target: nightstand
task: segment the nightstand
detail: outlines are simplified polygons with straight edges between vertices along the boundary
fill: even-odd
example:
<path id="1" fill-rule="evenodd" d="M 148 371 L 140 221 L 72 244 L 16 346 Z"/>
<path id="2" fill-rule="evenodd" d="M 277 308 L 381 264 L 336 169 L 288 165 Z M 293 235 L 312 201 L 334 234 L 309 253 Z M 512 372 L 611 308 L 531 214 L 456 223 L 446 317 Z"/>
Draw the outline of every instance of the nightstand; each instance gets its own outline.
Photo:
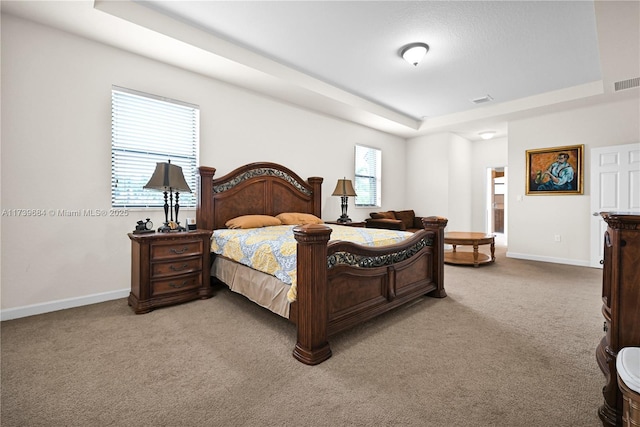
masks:
<path id="1" fill-rule="evenodd" d="M 365 223 L 366 224 L 364 221 L 360 222 L 356 222 L 354 221 L 346 223 L 343 223 L 335 221 L 324 221 L 326 224 L 339 225 L 354 227 L 365 227 Z"/>
<path id="2" fill-rule="evenodd" d="M 181 303 L 199 298 L 203 299 L 210 298 L 213 294 L 210 286 L 209 269 L 211 231 L 203 230 L 196 231 L 140 234 L 128 233 L 132 243 L 131 256 L 131 291 L 127 302 L 137 314 L 147 313 L 158 307 Z"/>

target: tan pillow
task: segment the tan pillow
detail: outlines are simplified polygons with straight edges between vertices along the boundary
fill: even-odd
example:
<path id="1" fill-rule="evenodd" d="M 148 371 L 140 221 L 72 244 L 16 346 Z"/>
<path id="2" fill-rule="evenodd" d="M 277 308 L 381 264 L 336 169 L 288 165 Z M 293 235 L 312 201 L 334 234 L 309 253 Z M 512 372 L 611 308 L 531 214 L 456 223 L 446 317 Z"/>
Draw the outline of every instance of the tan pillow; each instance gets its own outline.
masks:
<path id="1" fill-rule="evenodd" d="M 272 216 L 264 215 L 245 215 L 228 220 L 225 224 L 228 228 L 233 229 L 240 229 L 257 228 L 261 227 L 270 226 L 282 225 L 282 222 L 277 218 Z"/>
<path id="2" fill-rule="evenodd" d="M 396 219 L 396 217 L 392 211 L 385 211 L 387 212 L 370 213 L 370 217 L 373 219 Z"/>
<path id="3" fill-rule="evenodd" d="M 323 224 L 324 221 L 312 214 L 304 213 L 299 213 L 292 212 L 288 213 L 281 213 L 275 217 L 280 220 L 283 225 L 294 225 L 317 224 Z"/>

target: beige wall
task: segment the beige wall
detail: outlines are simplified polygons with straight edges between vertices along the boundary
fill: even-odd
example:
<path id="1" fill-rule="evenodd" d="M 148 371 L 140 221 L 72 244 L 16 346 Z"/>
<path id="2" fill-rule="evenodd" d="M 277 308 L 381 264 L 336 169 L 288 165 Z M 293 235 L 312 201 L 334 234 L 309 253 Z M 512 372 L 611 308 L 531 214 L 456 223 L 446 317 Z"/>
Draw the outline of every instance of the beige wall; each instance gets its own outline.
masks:
<path id="1" fill-rule="evenodd" d="M 108 209 L 110 205 L 110 89 L 113 84 L 198 104 L 201 108 L 201 136 L 200 165 L 217 167 L 219 176 L 244 163 L 263 160 L 281 163 L 305 176 L 325 176 L 323 218 L 334 219 L 340 215 L 340 200 L 330 196 L 337 178 L 352 176 L 354 144 L 362 144 L 382 149 L 383 187 L 382 210 L 411 208 L 421 215 L 439 215 L 449 217 L 449 229 L 484 229 L 484 203 L 487 167 L 508 165 L 508 231 L 510 256 L 584 265 L 589 259 L 589 177 L 585 174 L 585 196 L 524 197 L 525 149 L 585 143 L 585 165 L 589 166 L 589 148 L 640 141 L 638 98 L 510 122 L 508 139 L 472 143 L 449 132 L 406 140 L 289 105 L 209 78 L 23 20 L 3 15 L 1 47 L 2 134 L 1 181 L 1 209 Z M 130 244 L 126 235 L 140 218 L 150 217 L 160 224 L 162 211 L 129 211 L 129 217 L 71 217 L 53 216 L 1 218 L 0 277 L 2 319 L 123 297 L 128 294 L 130 269 Z M 356 209 L 350 199 L 349 214 L 354 220 L 364 219 L 372 209 Z M 553 243 L 553 235 L 562 233 L 562 243 Z M 194 212 L 185 210 L 184 217 Z"/>
<path id="2" fill-rule="evenodd" d="M 590 149 L 597 147 L 626 144 L 640 141 L 640 103 L 638 98 L 627 98 L 619 101 L 526 119 L 514 121 L 509 124 L 508 164 L 509 256 L 521 258 L 588 266 L 590 258 L 590 196 Z M 525 196 L 525 183 L 526 149 L 584 144 L 584 195 L 558 196 Z M 561 236 L 561 242 L 553 241 L 556 234 Z"/>
<path id="3" fill-rule="evenodd" d="M 2 108 L 1 209 L 41 209 L 45 210 L 110 209 L 111 84 L 198 104 L 201 109 L 201 135 L 200 164 L 216 167 L 218 177 L 245 163 L 256 161 L 274 161 L 288 166 L 303 177 L 323 175 L 323 218 L 332 220 L 340 217 L 340 199 L 330 195 L 338 178 L 354 176 L 354 145 L 359 143 L 382 149 L 384 205 L 391 209 L 404 203 L 404 175 L 394 172 L 405 169 L 404 139 L 291 106 L 193 73 L 27 21 L 2 15 Z M 128 217 L 67 217 L 52 215 L 33 217 L 2 217 L 1 303 L 2 319 L 126 296 L 130 285 L 130 242 L 126 235 L 140 218 L 151 217 L 155 223 L 162 223 L 163 213 L 158 209 L 151 211 L 129 211 Z M 350 199 L 349 215 L 355 220 L 365 218 L 371 210 L 355 209 Z M 183 218 L 194 211 L 180 210 Z"/>
<path id="4" fill-rule="evenodd" d="M 469 230 L 487 232 L 486 223 L 487 168 L 507 166 L 508 138 L 497 138 L 493 140 L 472 142 L 451 133 L 439 134 L 419 137 L 408 140 L 406 153 L 407 159 L 407 206 L 414 208 L 419 215 L 438 215 L 447 217 L 449 221 L 446 231 L 458 230 L 462 231 Z"/>
<path id="5" fill-rule="evenodd" d="M 509 137 L 488 141 L 471 142 L 467 145 L 451 134 L 440 134 L 410 139 L 407 144 L 407 196 L 406 205 L 415 207 L 420 214 L 438 214 L 449 218 L 448 230 L 471 230 L 486 231 L 486 168 L 507 166 L 506 231 L 509 257 L 585 266 L 590 266 L 591 215 L 590 206 L 590 148 L 640 142 L 640 104 L 636 89 L 635 96 L 623 95 L 620 100 L 589 107 L 577 108 L 562 112 L 555 112 L 509 122 Z M 584 144 L 584 194 L 569 196 L 525 196 L 525 150 L 578 144 Z M 466 179 L 469 192 L 459 192 Z M 555 242 L 554 235 L 561 235 L 561 242 Z"/>
<path id="6" fill-rule="evenodd" d="M 471 144 L 472 161 L 471 178 L 471 193 L 472 207 L 471 230 L 474 230 L 487 232 L 486 226 L 487 220 L 487 190 L 488 186 L 487 169 L 492 168 L 507 167 L 507 174 L 509 174 L 508 163 L 508 141 L 506 137 L 489 140 L 476 141 Z"/>
<path id="7" fill-rule="evenodd" d="M 409 139 L 407 142 L 406 156 L 407 160 L 407 195 L 406 206 L 415 210 L 418 215 L 426 216 L 434 215 L 447 217 L 449 221 L 446 230 L 469 230 L 471 225 L 471 175 L 471 142 L 452 133 L 442 133 Z"/>

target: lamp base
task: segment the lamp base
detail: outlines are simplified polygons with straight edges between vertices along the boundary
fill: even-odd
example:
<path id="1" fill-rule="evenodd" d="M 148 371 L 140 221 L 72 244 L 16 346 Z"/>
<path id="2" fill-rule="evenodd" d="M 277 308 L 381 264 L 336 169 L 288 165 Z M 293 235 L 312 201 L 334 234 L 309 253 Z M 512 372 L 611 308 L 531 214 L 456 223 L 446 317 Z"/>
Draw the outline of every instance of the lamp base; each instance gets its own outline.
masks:
<path id="1" fill-rule="evenodd" d="M 348 197 L 346 196 L 341 196 L 341 209 L 342 213 L 340 217 L 337 220 L 338 223 L 349 223 L 353 221 L 348 217 L 347 211 L 348 203 Z"/>
<path id="2" fill-rule="evenodd" d="M 166 222 L 160 227 L 159 227 L 157 231 L 160 232 L 168 232 L 172 231 L 167 222 Z"/>
<path id="3" fill-rule="evenodd" d="M 347 216 L 340 216 L 342 217 L 338 218 L 336 222 L 341 223 L 350 223 L 353 221 Z"/>
<path id="4" fill-rule="evenodd" d="M 168 222 L 170 223 L 165 222 L 161 227 L 159 227 L 157 231 L 165 233 L 170 232 L 182 232 L 186 231 L 186 228 L 174 222 Z"/>

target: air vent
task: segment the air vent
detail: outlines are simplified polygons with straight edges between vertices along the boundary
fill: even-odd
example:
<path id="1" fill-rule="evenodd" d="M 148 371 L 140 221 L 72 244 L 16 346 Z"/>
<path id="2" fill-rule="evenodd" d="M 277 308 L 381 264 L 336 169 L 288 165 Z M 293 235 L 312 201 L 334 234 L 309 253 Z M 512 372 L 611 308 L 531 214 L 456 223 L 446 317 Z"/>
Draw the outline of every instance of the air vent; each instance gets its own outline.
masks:
<path id="1" fill-rule="evenodd" d="M 638 87 L 640 86 L 640 77 L 636 77 L 638 78 L 634 78 L 622 81 L 615 82 L 615 91 L 625 90 L 628 89 Z"/>
<path id="2" fill-rule="evenodd" d="M 475 104 L 480 104 L 492 101 L 493 99 L 490 95 L 486 95 L 486 96 L 474 99 L 471 101 Z"/>

